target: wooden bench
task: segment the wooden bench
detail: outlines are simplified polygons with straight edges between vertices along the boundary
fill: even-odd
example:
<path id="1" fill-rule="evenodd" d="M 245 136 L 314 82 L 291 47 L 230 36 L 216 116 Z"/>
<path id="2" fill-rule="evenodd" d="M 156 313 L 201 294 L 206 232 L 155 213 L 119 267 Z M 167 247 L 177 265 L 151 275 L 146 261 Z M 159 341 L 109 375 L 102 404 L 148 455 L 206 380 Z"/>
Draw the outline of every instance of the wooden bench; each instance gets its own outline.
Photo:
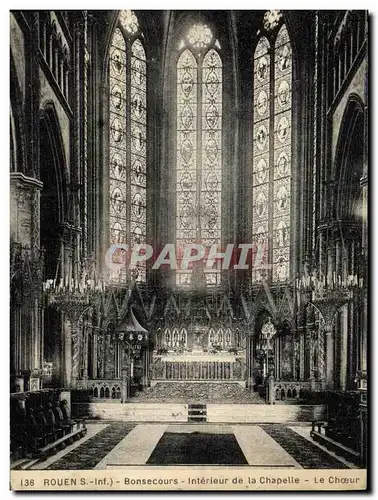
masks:
<path id="1" fill-rule="evenodd" d="M 345 445 L 326 435 L 327 431 L 334 428 L 328 424 L 330 423 L 319 421 L 313 421 L 312 424 L 312 429 L 310 434 L 313 440 L 323 445 L 328 449 L 343 457 L 349 461 L 353 463 L 360 463 L 361 458 L 359 453 L 351 448 L 346 446 Z M 317 430 L 314 428 L 317 427 Z M 324 430 L 324 433 L 321 431 Z"/>
<path id="2" fill-rule="evenodd" d="M 43 447 L 38 450 L 37 455 L 41 460 L 46 460 L 48 456 L 50 456 L 57 452 L 58 450 L 62 449 L 83 437 L 84 437 L 87 432 L 87 429 L 84 421 L 72 421 L 73 428 L 70 433 L 65 434 L 60 438 L 53 442 Z"/>

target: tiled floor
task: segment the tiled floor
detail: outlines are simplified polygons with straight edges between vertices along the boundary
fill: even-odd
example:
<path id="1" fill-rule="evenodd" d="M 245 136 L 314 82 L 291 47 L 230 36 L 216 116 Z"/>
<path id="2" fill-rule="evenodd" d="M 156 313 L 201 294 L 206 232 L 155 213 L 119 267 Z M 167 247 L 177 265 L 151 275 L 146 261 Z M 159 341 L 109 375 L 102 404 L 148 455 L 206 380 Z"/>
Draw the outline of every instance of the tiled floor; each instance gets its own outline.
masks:
<path id="1" fill-rule="evenodd" d="M 127 423 L 111 423 L 101 430 L 83 444 L 62 457 L 47 467 L 50 470 L 62 469 L 60 470 L 94 469 L 97 463 L 105 456 L 133 429 L 134 425 Z"/>
<path id="2" fill-rule="evenodd" d="M 115 469 L 135 465 L 211 464 L 216 465 L 248 465 L 252 467 L 277 468 L 348 468 L 349 464 L 326 451 L 312 442 L 303 427 L 287 426 L 279 424 L 263 425 L 161 424 L 137 424 L 113 422 L 111 423 L 89 423 L 87 436 L 49 459 L 36 465 L 33 469 L 63 470 L 68 469 Z"/>
<path id="3" fill-rule="evenodd" d="M 300 434 L 294 431 L 293 429 L 283 425 L 275 424 L 262 425 L 262 429 L 267 433 L 301 464 L 302 468 L 339 469 L 339 468 L 343 469 L 347 468 L 345 464 L 321 449 L 306 439 Z"/>

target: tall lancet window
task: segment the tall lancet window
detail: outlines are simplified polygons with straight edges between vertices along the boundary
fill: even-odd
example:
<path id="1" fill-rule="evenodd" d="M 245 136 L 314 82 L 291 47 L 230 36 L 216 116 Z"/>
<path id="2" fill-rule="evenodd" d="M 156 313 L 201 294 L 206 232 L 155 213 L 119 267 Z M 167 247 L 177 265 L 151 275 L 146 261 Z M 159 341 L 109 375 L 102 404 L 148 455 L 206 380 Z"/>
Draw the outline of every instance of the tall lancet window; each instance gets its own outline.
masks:
<path id="1" fill-rule="evenodd" d="M 282 15 L 277 11 L 269 11 L 264 18 L 265 32 L 258 41 L 254 55 L 254 115 L 253 138 L 253 180 L 252 197 L 253 201 L 252 234 L 255 251 L 252 274 L 255 281 L 268 280 L 275 282 L 283 282 L 289 280 L 290 268 L 290 228 L 291 190 L 291 150 L 292 136 L 291 127 L 292 81 L 292 55 L 290 42 L 286 26 L 282 24 Z"/>
<path id="2" fill-rule="evenodd" d="M 177 62 L 177 114 L 176 118 L 177 130 L 176 173 L 176 240 L 178 256 L 182 253 L 184 247 L 191 243 L 199 243 L 208 249 L 216 243 L 220 252 L 221 236 L 222 152 L 222 61 L 219 53 L 220 49 L 219 41 L 215 39 L 212 32 L 208 26 L 199 24 L 190 28 L 186 39 L 181 41 L 180 52 Z M 176 283 L 181 286 L 190 285 L 193 268 L 183 270 L 178 268 L 176 275 Z M 218 268 L 204 270 L 204 277 L 208 286 L 217 285 L 220 281 L 220 272 Z"/>
<path id="3" fill-rule="evenodd" d="M 146 86 L 146 56 L 143 44 L 143 35 L 140 31 L 136 15 L 131 11 L 121 11 L 118 24 L 113 35 L 110 49 L 109 68 L 109 185 L 110 192 L 109 203 L 109 223 L 110 230 L 109 239 L 111 245 L 128 244 L 130 248 L 136 245 L 146 243 L 146 135 L 147 131 Z M 146 281 L 146 270 L 145 263 L 141 262 L 133 273 L 137 281 L 142 282 Z M 125 282 L 127 278 L 126 267 L 119 275 L 111 277 L 115 281 Z"/>

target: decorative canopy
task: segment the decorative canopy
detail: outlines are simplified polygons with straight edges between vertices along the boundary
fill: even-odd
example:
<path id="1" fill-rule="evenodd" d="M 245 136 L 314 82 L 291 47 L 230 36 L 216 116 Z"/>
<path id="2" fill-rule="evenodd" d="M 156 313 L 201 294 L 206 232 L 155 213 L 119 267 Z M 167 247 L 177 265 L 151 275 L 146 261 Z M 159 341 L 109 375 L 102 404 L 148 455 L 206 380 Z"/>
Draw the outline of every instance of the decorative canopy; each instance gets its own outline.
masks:
<path id="1" fill-rule="evenodd" d="M 121 323 L 115 328 L 115 332 L 120 333 L 131 332 L 135 332 L 148 333 L 148 331 L 140 324 L 135 316 L 133 311 L 131 307 L 130 311 L 130 315 L 123 319 Z"/>

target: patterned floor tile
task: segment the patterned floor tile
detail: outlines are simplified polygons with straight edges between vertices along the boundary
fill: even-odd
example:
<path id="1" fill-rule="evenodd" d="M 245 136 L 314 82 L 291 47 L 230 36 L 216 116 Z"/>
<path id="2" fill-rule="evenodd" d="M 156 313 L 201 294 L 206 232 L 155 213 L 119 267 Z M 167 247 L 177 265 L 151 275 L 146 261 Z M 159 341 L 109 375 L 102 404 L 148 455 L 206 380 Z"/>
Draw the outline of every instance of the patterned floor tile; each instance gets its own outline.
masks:
<path id="1" fill-rule="evenodd" d="M 269 425 L 261 425 L 265 432 L 268 434 L 298 462 L 303 468 L 328 469 L 347 469 L 348 467 L 337 459 L 326 452 L 320 449 L 314 444 L 310 442 L 305 438 L 284 425 L 279 425 L 271 424 Z"/>

